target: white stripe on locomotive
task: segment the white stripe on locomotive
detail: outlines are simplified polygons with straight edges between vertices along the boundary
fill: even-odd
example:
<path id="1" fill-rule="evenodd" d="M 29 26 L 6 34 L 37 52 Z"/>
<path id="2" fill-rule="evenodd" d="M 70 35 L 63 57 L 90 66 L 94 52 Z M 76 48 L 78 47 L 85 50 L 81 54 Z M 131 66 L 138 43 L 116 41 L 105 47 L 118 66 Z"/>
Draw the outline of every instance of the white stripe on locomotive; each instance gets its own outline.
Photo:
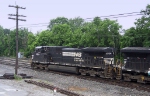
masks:
<path id="1" fill-rule="evenodd" d="M 104 58 L 105 64 L 113 64 L 114 62 L 114 58 Z"/>
<path id="2" fill-rule="evenodd" d="M 82 53 L 80 52 L 62 52 L 62 55 L 65 56 L 77 57 L 81 57 L 82 55 Z"/>

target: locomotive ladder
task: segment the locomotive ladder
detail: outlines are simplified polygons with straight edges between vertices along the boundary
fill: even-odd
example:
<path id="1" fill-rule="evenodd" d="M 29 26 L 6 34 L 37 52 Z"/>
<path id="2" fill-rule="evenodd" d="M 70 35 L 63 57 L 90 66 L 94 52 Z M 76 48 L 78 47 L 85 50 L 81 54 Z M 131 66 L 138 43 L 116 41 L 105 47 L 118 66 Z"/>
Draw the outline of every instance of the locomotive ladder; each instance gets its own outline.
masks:
<path id="1" fill-rule="evenodd" d="M 111 72 L 113 72 L 112 68 L 113 70 L 112 66 L 109 65 L 111 64 L 106 64 L 106 61 L 105 63 L 105 71 L 104 69 L 105 78 L 109 78 L 113 79 L 113 73 Z"/>
<path id="2" fill-rule="evenodd" d="M 115 67 L 116 79 L 119 80 L 122 78 L 121 70 L 122 71 L 121 69 L 122 65 L 122 63 L 117 60 L 116 65 L 117 63 L 117 67 Z"/>

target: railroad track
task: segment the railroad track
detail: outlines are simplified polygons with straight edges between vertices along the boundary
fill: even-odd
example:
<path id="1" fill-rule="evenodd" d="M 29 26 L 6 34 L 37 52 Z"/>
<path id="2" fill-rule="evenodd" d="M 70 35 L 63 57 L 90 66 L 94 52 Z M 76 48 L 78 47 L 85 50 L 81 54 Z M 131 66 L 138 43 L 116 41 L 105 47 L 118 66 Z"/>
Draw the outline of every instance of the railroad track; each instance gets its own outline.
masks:
<path id="1" fill-rule="evenodd" d="M 52 85 L 42 82 L 40 82 L 32 80 L 23 80 L 28 83 L 29 83 L 42 87 L 47 88 L 53 90 L 56 88 L 57 88 L 57 92 L 59 92 L 68 96 L 83 96 L 85 95 L 81 95 L 67 90 L 62 89 Z M 15 59 L 11 58 L 0 58 L 0 64 L 12 66 L 15 66 L 16 63 L 14 62 L 16 62 Z M 28 61 L 30 60 L 18 60 L 18 67 L 21 68 L 31 68 L 30 63 Z"/>
<path id="2" fill-rule="evenodd" d="M 120 80 L 109 79 L 97 77 L 86 76 L 74 74 L 66 73 L 59 72 L 53 71 L 48 71 L 55 74 L 57 74 L 67 76 L 72 76 L 77 77 L 77 78 L 86 80 L 93 81 L 97 82 L 102 83 L 113 85 L 122 86 L 120 87 L 125 87 L 138 90 L 141 91 L 141 90 L 145 91 L 150 92 L 150 84 L 144 84 L 133 82 L 127 82 Z M 44 71 L 42 70 L 38 69 L 34 69 L 34 70 L 39 71 Z M 47 70 L 43 70 L 45 71 Z"/>
<path id="3" fill-rule="evenodd" d="M 13 58 L 7 58 L 9 57 L 2 58 L 1 56 L 0 60 L 0 64 L 8 65 L 11 66 L 15 66 L 16 62 L 17 61 Z M 30 61 L 29 60 L 19 59 L 18 60 L 18 68 L 21 68 L 19 67 L 24 68 L 31 68 L 30 63 Z"/>
<path id="4" fill-rule="evenodd" d="M 42 82 L 40 82 L 32 80 L 25 80 L 25 82 L 29 83 L 42 87 L 47 88 L 52 90 L 56 89 L 57 91 L 58 92 L 59 92 L 68 96 L 85 96 L 83 95 L 82 95 L 72 92 L 59 88 L 58 88 L 55 86 Z"/>
<path id="5" fill-rule="evenodd" d="M 74 76 L 80 79 L 82 79 L 94 81 L 98 82 L 103 83 L 114 85 L 121 86 L 121 87 L 125 87 L 138 90 L 140 91 L 141 90 L 145 91 L 150 92 L 150 84 L 142 84 L 134 82 L 127 82 L 119 80 L 114 80 L 103 78 L 97 77 L 85 76 L 73 74 L 67 73 L 58 72 L 54 71 L 49 71 L 38 69 L 33 69 L 37 71 L 41 71 L 50 72 L 56 74 L 68 76 Z M 0 64 L 8 65 L 11 66 L 15 66 L 15 59 L 9 58 L 1 59 L 0 57 Z M 19 67 L 26 68 L 31 68 L 30 65 L 30 63 L 26 61 L 29 61 L 27 60 L 21 60 L 17 63 L 19 63 Z"/>

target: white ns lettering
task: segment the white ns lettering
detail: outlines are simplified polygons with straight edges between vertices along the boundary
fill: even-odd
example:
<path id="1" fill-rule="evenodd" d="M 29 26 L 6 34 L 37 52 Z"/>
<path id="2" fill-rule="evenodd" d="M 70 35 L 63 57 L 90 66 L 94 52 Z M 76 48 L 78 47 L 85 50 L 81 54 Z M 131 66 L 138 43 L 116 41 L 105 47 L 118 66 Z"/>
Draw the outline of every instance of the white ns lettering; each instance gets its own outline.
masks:
<path id="1" fill-rule="evenodd" d="M 76 53 L 75 56 L 77 57 L 81 57 L 81 53 Z"/>

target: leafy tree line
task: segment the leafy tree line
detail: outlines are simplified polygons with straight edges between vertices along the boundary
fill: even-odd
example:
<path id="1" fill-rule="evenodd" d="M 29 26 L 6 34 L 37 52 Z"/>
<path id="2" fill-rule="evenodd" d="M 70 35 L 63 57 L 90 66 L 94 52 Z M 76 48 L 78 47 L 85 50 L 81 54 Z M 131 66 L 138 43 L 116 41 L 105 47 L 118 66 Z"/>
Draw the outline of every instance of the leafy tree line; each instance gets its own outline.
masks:
<path id="1" fill-rule="evenodd" d="M 20 52 L 24 52 L 26 57 L 30 56 L 36 46 L 60 46 L 81 47 L 115 47 L 118 49 L 129 46 L 132 47 L 149 47 L 150 45 L 150 15 L 144 15 L 140 17 L 142 18 L 137 19 L 135 23 L 135 27 L 132 27 L 126 30 L 124 30 L 124 35 L 119 34 L 122 27 L 116 20 L 105 19 L 102 19 L 98 17 L 95 17 L 91 22 L 87 22 L 82 18 L 78 17 L 71 19 L 70 19 L 63 17 L 58 17 L 54 19 L 50 20 L 50 22 L 48 26 L 48 29 L 36 34 L 34 34 L 27 29 L 25 28 L 19 29 L 19 50 Z M 16 45 L 15 40 L 16 31 L 14 30 L 4 29 L 1 25 L 0 27 L 0 55 L 3 56 L 15 56 Z M 150 8 L 150 5 L 147 5 L 146 8 Z"/>

